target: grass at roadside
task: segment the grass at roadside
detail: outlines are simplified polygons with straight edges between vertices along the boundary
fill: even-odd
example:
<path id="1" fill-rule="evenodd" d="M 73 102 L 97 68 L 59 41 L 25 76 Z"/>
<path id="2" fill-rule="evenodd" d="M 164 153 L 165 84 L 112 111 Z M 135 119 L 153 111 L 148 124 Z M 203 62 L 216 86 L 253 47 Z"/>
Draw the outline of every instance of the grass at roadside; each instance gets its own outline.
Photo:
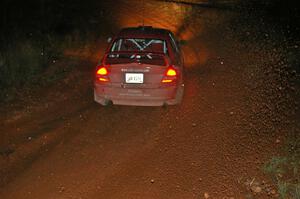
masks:
<path id="1" fill-rule="evenodd" d="M 106 7 L 110 5 L 105 2 L 91 0 L 83 4 L 80 0 L 66 1 L 62 2 L 57 0 L 49 1 L 50 0 L 36 1 L 32 0 L 26 1 L 15 0 L 9 1 L 5 0 L 1 3 L 0 10 L 1 20 L 0 25 L 0 102 L 7 102 L 13 100 L 16 96 L 18 92 L 25 88 L 30 88 L 32 86 L 54 82 L 60 78 L 66 73 L 65 69 L 52 67 L 56 61 L 64 57 L 64 52 L 68 49 L 78 49 L 82 48 L 88 43 L 96 44 L 96 42 L 101 36 L 103 27 L 109 32 L 111 26 L 108 20 L 109 16 Z M 49 76 L 49 67 L 52 73 Z M 46 77 L 44 73 L 48 73 Z"/>
<path id="2" fill-rule="evenodd" d="M 48 35 L 44 41 L 38 40 L 33 38 L 33 36 L 25 39 L 20 39 L 10 43 L 4 49 L 0 54 L 0 97 L 1 101 L 9 101 L 13 99 L 17 91 L 17 90 L 33 85 L 39 85 L 41 84 L 40 80 L 41 76 L 52 60 L 59 58 L 62 54 L 65 44 L 61 38 L 56 37 Z"/>
<path id="3" fill-rule="evenodd" d="M 300 137 L 299 133 L 295 132 L 294 134 L 291 134 L 284 147 L 282 156 L 276 157 L 272 157 L 269 162 L 266 163 L 264 167 L 264 171 L 271 176 L 273 181 L 277 187 L 280 198 L 285 199 L 300 199 Z"/>
<path id="4" fill-rule="evenodd" d="M 77 34 L 72 33 L 64 36 L 47 35 L 44 40 L 39 40 L 35 38 L 20 39 L 19 41 L 11 43 L 7 48 L 0 53 L 0 101 L 7 102 L 15 99 L 19 90 L 40 86 L 45 86 L 63 78 L 66 73 L 71 70 L 71 66 L 59 67 L 55 66 L 57 62 L 64 57 L 64 52 L 68 49 L 79 49 L 87 43 L 92 43 L 88 40 L 93 40 L 96 38 L 81 38 Z"/>

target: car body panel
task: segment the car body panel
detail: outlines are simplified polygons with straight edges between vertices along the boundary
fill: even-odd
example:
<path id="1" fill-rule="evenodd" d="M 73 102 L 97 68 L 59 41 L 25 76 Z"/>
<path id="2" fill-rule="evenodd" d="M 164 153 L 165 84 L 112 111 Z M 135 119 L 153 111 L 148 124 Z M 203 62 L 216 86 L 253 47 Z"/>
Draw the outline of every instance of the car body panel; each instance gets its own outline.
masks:
<path id="1" fill-rule="evenodd" d="M 112 40 L 105 54 L 98 67 L 105 67 L 107 73 L 104 77 L 107 81 L 101 81 L 99 75 L 95 77 L 94 84 L 94 97 L 95 101 L 106 106 L 110 101 L 114 104 L 122 105 L 151 106 L 174 105 L 180 103 L 182 98 L 184 88 L 183 79 L 183 63 L 182 56 L 180 51 L 175 52 L 174 48 L 171 47 L 170 31 L 162 29 L 146 28 L 136 27 L 138 28 L 125 28 Z M 136 46 L 134 50 L 127 51 L 123 51 L 123 45 L 131 43 Z M 176 72 L 176 76 L 172 77 L 167 77 L 166 72 L 171 66 Z M 152 50 L 154 45 L 159 44 L 164 45 L 162 50 Z M 165 78 L 169 78 L 171 82 L 165 83 L 161 82 Z M 147 49 L 151 47 L 150 51 Z"/>

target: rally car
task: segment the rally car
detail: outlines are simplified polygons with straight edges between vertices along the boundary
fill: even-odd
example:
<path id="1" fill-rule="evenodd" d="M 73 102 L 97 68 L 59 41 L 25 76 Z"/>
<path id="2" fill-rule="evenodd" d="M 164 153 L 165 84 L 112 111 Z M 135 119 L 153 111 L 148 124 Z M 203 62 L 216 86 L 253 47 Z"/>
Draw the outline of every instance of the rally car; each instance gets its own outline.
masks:
<path id="1" fill-rule="evenodd" d="M 122 29 L 115 37 L 111 39 L 108 47 L 103 57 L 97 66 L 95 71 L 94 86 L 94 100 L 103 105 L 113 104 L 122 105 L 147 106 L 158 106 L 179 104 L 182 100 L 184 88 L 183 75 L 183 58 L 179 43 L 172 32 L 165 29 L 142 26 L 138 27 L 131 27 Z"/>

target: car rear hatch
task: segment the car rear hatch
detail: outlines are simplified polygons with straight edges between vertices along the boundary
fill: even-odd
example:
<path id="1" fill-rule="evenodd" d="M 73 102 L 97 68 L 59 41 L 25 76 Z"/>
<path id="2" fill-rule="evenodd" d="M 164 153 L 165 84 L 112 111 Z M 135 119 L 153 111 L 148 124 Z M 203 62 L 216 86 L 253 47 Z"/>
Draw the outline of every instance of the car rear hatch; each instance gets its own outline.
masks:
<path id="1" fill-rule="evenodd" d="M 169 59 L 166 55 L 162 54 L 144 53 L 135 53 L 131 54 L 125 53 L 123 54 L 119 52 L 117 53 L 111 53 L 106 56 L 103 62 L 104 65 L 108 65 L 110 71 L 109 74 L 109 79 L 111 86 L 115 87 L 132 88 L 158 88 L 162 86 L 162 80 L 167 69 L 169 64 Z"/>

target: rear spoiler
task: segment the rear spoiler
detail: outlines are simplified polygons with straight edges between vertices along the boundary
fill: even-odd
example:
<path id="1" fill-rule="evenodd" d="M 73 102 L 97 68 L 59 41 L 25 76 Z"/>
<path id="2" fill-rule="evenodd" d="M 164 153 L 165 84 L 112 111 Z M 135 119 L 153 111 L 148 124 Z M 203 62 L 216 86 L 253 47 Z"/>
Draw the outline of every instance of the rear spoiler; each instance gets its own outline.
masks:
<path id="1" fill-rule="evenodd" d="M 143 58 L 149 58 L 149 60 L 151 60 L 153 56 L 163 57 L 161 58 L 164 60 L 165 66 L 169 66 L 171 62 L 169 56 L 163 53 L 155 52 L 151 52 L 131 51 L 132 52 L 124 51 L 119 51 L 117 52 L 110 52 L 105 54 L 102 60 L 102 64 L 105 65 L 107 65 L 107 60 L 110 58 L 119 58 L 136 60 L 137 61 Z"/>

